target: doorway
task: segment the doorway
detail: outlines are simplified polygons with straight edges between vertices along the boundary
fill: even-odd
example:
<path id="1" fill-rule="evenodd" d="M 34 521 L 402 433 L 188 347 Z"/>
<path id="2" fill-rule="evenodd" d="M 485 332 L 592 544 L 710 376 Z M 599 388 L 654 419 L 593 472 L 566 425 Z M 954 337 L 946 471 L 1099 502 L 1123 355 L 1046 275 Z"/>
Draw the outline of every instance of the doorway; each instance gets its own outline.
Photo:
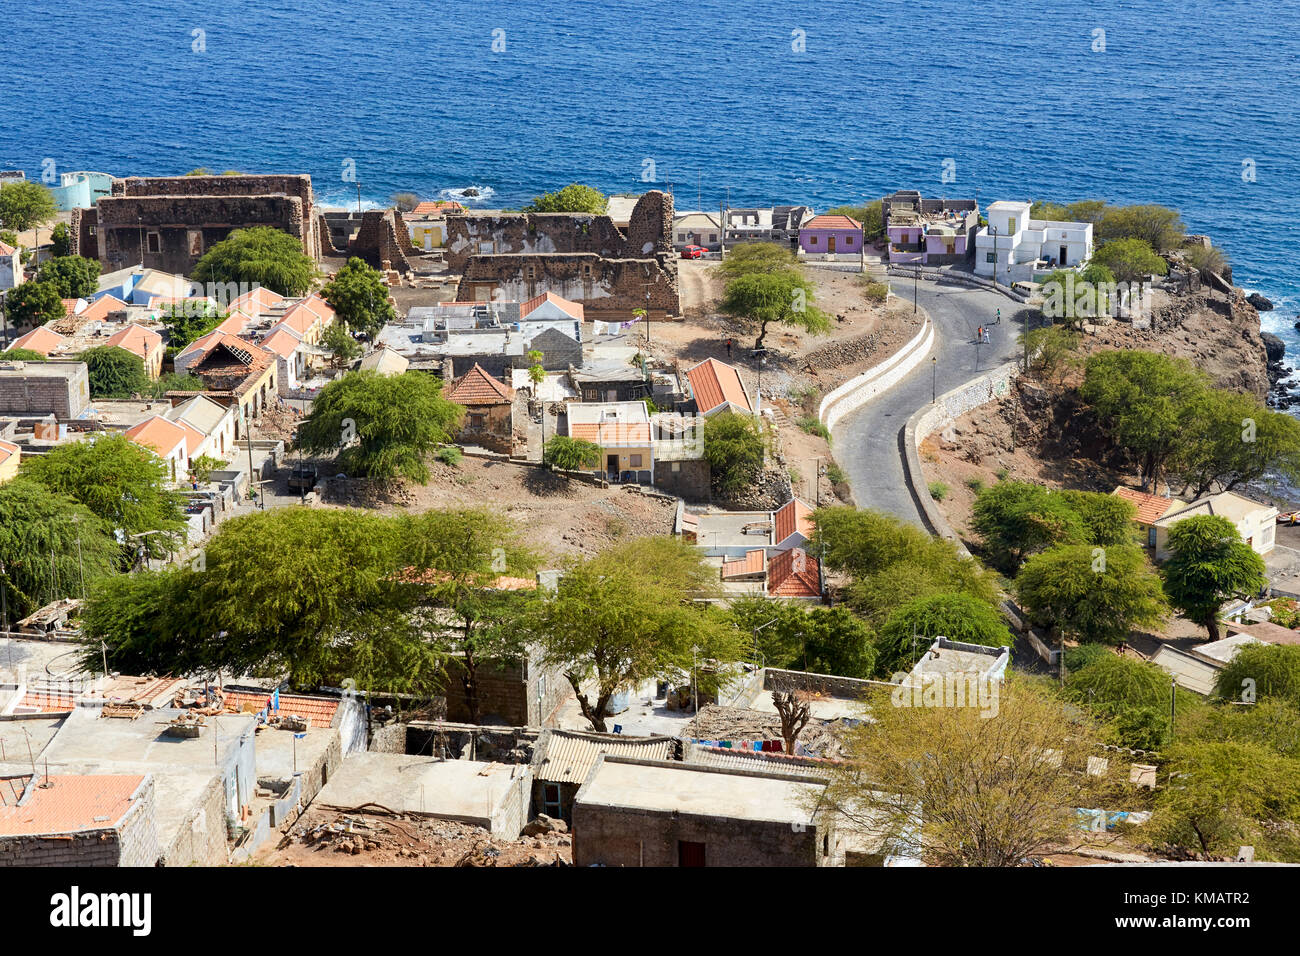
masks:
<path id="1" fill-rule="evenodd" d="M 678 840 L 679 867 L 706 867 L 705 843 L 701 842 L 684 841 Z"/>
<path id="2" fill-rule="evenodd" d="M 1059 257 L 1058 264 L 1062 266 L 1067 265 L 1068 253 L 1068 247 L 1062 244 L 1059 248 Z"/>
<path id="3" fill-rule="evenodd" d="M 836 237 L 832 235 L 827 238 L 827 246 L 828 254 L 835 254 L 836 250 Z"/>
<path id="4" fill-rule="evenodd" d="M 619 469 L 619 457 L 615 454 L 607 455 L 606 472 L 612 476 L 617 476 Z"/>

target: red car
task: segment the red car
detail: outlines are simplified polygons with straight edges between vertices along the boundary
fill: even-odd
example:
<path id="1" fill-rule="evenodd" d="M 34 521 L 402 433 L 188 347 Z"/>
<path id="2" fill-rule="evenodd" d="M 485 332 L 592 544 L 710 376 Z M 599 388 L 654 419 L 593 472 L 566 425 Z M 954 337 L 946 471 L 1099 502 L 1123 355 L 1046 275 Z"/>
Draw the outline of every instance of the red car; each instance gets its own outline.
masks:
<path id="1" fill-rule="evenodd" d="M 686 259 L 701 259 L 706 251 L 704 247 L 697 245 L 687 245 L 681 252 L 681 258 Z"/>

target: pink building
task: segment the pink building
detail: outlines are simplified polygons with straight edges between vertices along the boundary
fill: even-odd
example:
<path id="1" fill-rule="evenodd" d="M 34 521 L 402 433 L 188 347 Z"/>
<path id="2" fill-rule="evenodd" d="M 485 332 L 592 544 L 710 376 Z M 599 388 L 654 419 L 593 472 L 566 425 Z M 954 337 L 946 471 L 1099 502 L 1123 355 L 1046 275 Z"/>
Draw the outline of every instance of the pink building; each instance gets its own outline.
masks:
<path id="1" fill-rule="evenodd" d="M 801 254 L 810 256 L 845 255 L 858 256 L 862 255 L 863 239 L 862 225 L 850 217 L 843 215 L 819 215 L 810 220 L 801 227 L 799 233 L 799 245 Z"/>

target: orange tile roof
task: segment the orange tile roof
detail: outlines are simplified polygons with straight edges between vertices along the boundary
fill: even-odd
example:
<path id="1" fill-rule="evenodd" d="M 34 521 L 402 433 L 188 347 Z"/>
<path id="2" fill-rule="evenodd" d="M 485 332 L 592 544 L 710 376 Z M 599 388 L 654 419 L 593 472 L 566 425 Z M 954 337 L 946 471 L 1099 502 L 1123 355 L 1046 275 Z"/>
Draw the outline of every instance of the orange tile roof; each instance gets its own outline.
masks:
<path id="1" fill-rule="evenodd" d="M 124 327 L 109 338 L 105 344 L 112 346 L 118 346 L 138 356 L 147 361 L 151 354 L 162 345 L 162 336 L 157 332 L 133 323 Z"/>
<path id="2" fill-rule="evenodd" d="M 105 295 L 97 299 L 82 312 L 75 317 L 84 322 L 106 319 L 110 313 L 127 309 L 127 303 L 111 295 Z"/>
<path id="3" fill-rule="evenodd" d="M 271 711 L 271 716 L 284 716 L 295 715 L 307 719 L 309 727 L 324 729 L 330 728 L 340 703 L 337 698 L 321 698 L 281 693 L 279 700 L 279 709 Z M 225 709 L 239 713 L 253 713 L 267 708 L 272 696 L 269 692 L 256 692 L 224 690 Z"/>
<path id="4" fill-rule="evenodd" d="M 75 298 L 66 298 L 61 300 L 67 314 L 72 315 L 77 314 L 76 310 L 78 305 L 86 305 L 83 299 Z"/>
<path id="5" fill-rule="evenodd" d="M 565 313 L 578 320 L 584 320 L 584 307 L 579 303 L 573 302 L 548 291 L 527 301 L 521 306 L 520 313 L 521 319 L 526 319 L 529 314 L 548 302 L 552 303 Z"/>
<path id="6" fill-rule="evenodd" d="M 4 440 L 0 440 L 0 464 L 4 464 L 9 458 L 16 454 L 20 454 L 21 448 L 16 444 Z"/>
<path id="7" fill-rule="evenodd" d="M 862 224 L 846 215 L 819 215 L 808 221 L 802 228 L 803 230 L 814 229 L 845 229 L 862 230 Z"/>
<path id="8" fill-rule="evenodd" d="M 694 395 L 698 411 L 703 415 L 727 403 L 748 411 L 753 410 L 743 386 L 738 369 L 710 357 L 687 371 L 687 377 Z"/>
<path id="9" fill-rule="evenodd" d="M 260 345 L 280 356 L 286 358 L 296 350 L 301 342 L 301 338 L 285 324 L 280 324 L 275 327 L 269 335 L 261 341 Z"/>
<path id="10" fill-rule="evenodd" d="M 649 423 L 641 422 L 629 422 L 610 421 L 595 423 L 570 423 L 569 427 L 570 437 L 591 442 L 603 447 L 620 445 L 635 446 L 648 446 L 651 441 L 651 427 Z"/>
<path id="11" fill-rule="evenodd" d="M 800 548 L 793 548 L 786 551 L 779 552 L 768 561 L 768 574 L 767 587 L 769 595 L 783 597 L 817 597 L 821 596 L 819 563 Z"/>
<path id="12" fill-rule="evenodd" d="M 20 348 L 38 352 L 47 356 L 53 351 L 66 342 L 66 338 L 57 332 L 44 326 L 39 326 L 13 341 L 10 348 Z"/>
<path id="13" fill-rule="evenodd" d="M 19 805 L 6 796 L 0 802 L 0 834 L 11 836 L 54 834 L 111 828 L 120 821 L 130 808 L 132 797 L 146 779 L 141 775 L 52 775 L 38 778 L 27 800 Z"/>
<path id="14" fill-rule="evenodd" d="M 426 216 L 431 215 L 440 211 L 445 211 L 451 209 L 465 209 L 462 205 L 454 201 L 440 200 L 434 201 L 422 201 L 413 208 L 410 215 L 415 216 Z"/>
<path id="15" fill-rule="evenodd" d="M 34 710 L 44 713 L 57 713 L 69 711 L 76 708 L 76 696 L 35 690 L 27 690 L 18 706 L 25 709 Z"/>
<path id="16" fill-rule="evenodd" d="M 220 332 L 235 335 L 241 334 L 249 323 L 258 316 L 242 309 L 232 309 L 224 320 L 214 328 L 214 332 Z M 182 353 L 189 350 L 189 346 Z"/>
<path id="17" fill-rule="evenodd" d="M 228 331 L 218 328 L 195 340 L 178 353 L 177 358 L 197 352 L 201 353 L 206 351 L 227 335 L 232 335 Z"/>
<path id="18" fill-rule="evenodd" d="M 806 539 L 811 538 L 814 530 L 814 524 L 812 520 L 813 509 L 795 497 L 773 513 L 773 544 L 778 545 L 797 532 Z"/>
<path id="19" fill-rule="evenodd" d="M 205 440 L 206 436 L 187 422 L 180 420 L 175 423 L 185 432 L 185 439 L 187 456 L 192 457 L 201 443 Z"/>
<path id="20" fill-rule="evenodd" d="M 186 441 L 186 433 L 183 427 L 159 415 L 155 415 L 127 430 L 126 436 L 136 443 L 153 451 L 161 457 L 167 457 L 175 449 L 177 445 Z"/>
<path id="21" fill-rule="evenodd" d="M 1113 494 L 1134 504 L 1137 510 L 1135 520 L 1140 524 L 1149 525 L 1160 519 L 1175 506 L 1182 506 L 1182 502 L 1177 500 L 1143 492 L 1138 490 L 1120 486 L 1115 489 Z"/>
<path id="22" fill-rule="evenodd" d="M 721 571 L 721 575 L 724 580 L 733 577 L 761 574 L 764 569 L 765 550 L 761 549 L 747 551 L 744 558 L 731 561 L 724 562 Z"/>
<path id="23" fill-rule="evenodd" d="M 451 401 L 465 406 L 508 403 L 513 400 L 514 390 L 485 371 L 477 362 L 471 370 L 454 382 L 445 397 Z"/>
<path id="24" fill-rule="evenodd" d="M 246 311 L 253 315 L 259 314 L 285 300 L 284 296 L 268 288 L 260 286 L 230 300 L 229 309 Z"/>
<path id="25" fill-rule="evenodd" d="M 15 248 L 10 246 L 2 241 L 0 241 L 0 255 L 11 256 L 17 251 Z"/>

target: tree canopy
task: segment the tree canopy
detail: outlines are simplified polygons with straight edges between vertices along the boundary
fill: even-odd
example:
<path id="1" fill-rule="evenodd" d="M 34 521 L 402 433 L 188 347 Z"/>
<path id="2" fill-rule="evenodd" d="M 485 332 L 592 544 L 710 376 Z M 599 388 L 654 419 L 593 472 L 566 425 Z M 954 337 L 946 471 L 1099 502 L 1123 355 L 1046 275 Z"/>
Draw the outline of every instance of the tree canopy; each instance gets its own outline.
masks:
<path id="1" fill-rule="evenodd" d="M 1094 251 L 1091 262 L 1107 268 L 1117 281 L 1128 283 L 1144 281 L 1150 274 L 1167 275 L 1168 266 L 1147 241 L 1137 238 L 1123 238 L 1103 243 Z"/>
<path id="2" fill-rule="evenodd" d="M 813 305 L 814 289 L 811 283 L 795 268 L 778 271 L 745 273 L 729 280 L 725 288 L 720 308 L 724 313 L 757 326 L 756 350 L 761 349 L 769 325 L 773 322 L 815 334 L 825 333 L 830 327 L 830 317 Z"/>
<path id="3" fill-rule="evenodd" d="M 179 352 L 196 340 L 209 333 L 225 320 L 226 314 L 206 304 L 200 307 L 185 303 L 177 303 L 167 307 L 160 316 L 160 320 L 168 332 L 168 348 Z"/>
<path id="4" fill-rule="evenodd" d="M 558 213 L 562 212 L 604 214 L 608 207 L 608 198 L 602 193 L 592 187 L 577 183 L 572 183 L 557 191 L 545 193 L 536 197 L 523 208 L 523 212 L 548 213 Z"/>
<path id="5" fill-rule="evenodd" d="M 422 484 L 430 477 L 426 459 L 438 445 L 451 441 L 465 410 L 442 395 L 440 380 L 423 373 L 409 371 L 401 375 L 384 376 L 372 371 L 351 372 L 325 386 L 313 404 L 312 417 L 300 427 L 299 440 L 309 454 L 324 454 L 338 450 L 338 462 L 344 473 L 382 479 L 405 478 Z"/>
<path id="6" fill-rule="evenodd" d="M 342 322 L 336 322 L 326 327 L 322 334 L 320 345 L 332 353 L 331 364 L 338 369 L 348 365 L 361 354 L 361 347 L 351 333 L 346 323 Z"/>
<path id="7" fill-rule="evenodd" d="M 5 310 L 11 323 L 17 327 L 42 325 L 65 317 L 67 313 L 58 289 L 52 282 L 30 281 L 22 283 L 8 292 L 5 298 Z"/>
<path id="8" fill-rule="evenodd" d="M 356 257 L 352 257 L 322 288 L 321 293 L 336 313 L 337 317 L 351 329 L 372 337 L 388 323 L 395 321 L 396 313 L 389 299 L 388 288 L 381 273 Z"/>
<path id="9" fill-rule="evenodd" d="M 1038 484 L 1004 481 L 983 490 L 976 499 L 971 526 L 981 536 L 995 566 L 1007 573 L 1014 573 L 1027 556 L 1054 545 L 1065 544 L 1091 544 L 1103 547 L 1134 542 L 1135 507 L 1117 496 L 1072 490 L 1052 491 Z"/>
<path id="10" fill-rule="evenodd" d="M 561 668 L 574 689 L 582 713 L 596 731 L 604 732 L 613 695 L 634 688 L 651 679 L 689 680 L 694 669 L 702 688 L 715 687 L 728 677 L 741 652 L 741 635 L 720 612 L 692 600 L 713 592 L 717 571 L 708 567 L 698 550 L 671 538 L 642 538 L 618 544 L 586 560 L 569 563 L 555 593 L 542 602 L 531 627 L 545 664 Z"/>
<path id="11" fill-rule="evenodd" d="M 123 399 L 150 391 L 151 383 L 144 366 L 143 360 L 137 355 L 117 346 L 103 345 L 88 349 L 81 354 L 80 359 L 87 367 L 91 398 Z"/>
<path id="12" fill-rule="evenodd" d="M 703 453 L 710 466 L 712 485 L 723 495 L 733 495 L 753 485 L 762 471 L 766 446 L 758 421 L 752 416 L 736 414 L 720 413 L 707 420 L 703 432 Z"/>
<path id="13" fill-rule="evenodd" d="M 55 287 L 61 298 L 70 299 L 89 297 L 97 291 L 101 267 L 98 261 L 79 256 L 65 255 L 46 260 L 41 266 L 38 276 L 38 281 L 50 283 Z"/>
<path id="14" fill-rule="evenodd" d="M 917 598 L 902 604 L 890 613 L 877 639 L 877 675 L 891 678 L 895 673 L 910 671 L 918 659 L 928 650 L 934 639 L 941 636 L 956 641 L 993 647 L 1010 646 L 1013 640 L 1005 619 L 993 605 L 970 594 L 950 593 Z"/>
<path id="15" fill-rule="evenodd" d="M 192 278 L 199 283 L 262 285 L 282 295 L 293 297 L 306 295 L 316 276 L 316 264 L 304 251 L 300 240 L 274 227 L 259 226 L 233 230 L 227 238 L 213 245 L 195 266 Z"/>
<path id="16" fill-rule="evenodd" d="M 1016 578 L 1014 588 L 1020 603 L 1038 623 L 1055 626 L 1066 636 L 1080 640 L 1117 644 L 1138 628 L 1159 626 L 1167 616 L 1167 607 L 1159 579 L 1140 548 L 1134 545 L 1119 545 L 1102 548 L 1084 544 L 1058 546 L 1027 559 Z"/>
<path id="17" fill-rule="evenodd" d="M 1296 705 L 1300 705 L 1300 645 L 1251 644 L 1243 646 L 1217 677 L 1215 691 L 1217 696 L 1226 700 L 1247 701 L 1268 698 L 1282 698 Z"/>
<path id="18" fill-rule="evenodd" d="M 0 184 L 0 224 L 9 229 L 18 232 L 26 231 L 54 217 L 57 212 L 57 206 L 50 190 L 41 183 L 24 180 Z"/>
<path id="19" fill-rule="evenodd" d="M 808 607 L 792 602 L 750 597 L 731 601 L 730 617 L 742 635 L 756 636 L 757 646 L 767 666 L 858 678 L 870 678 L 875 670 L 876 650 L 870 628 L 846 607 Z"/>
<path id="20" fill-rule="evenodd" d="M 565 471 L 575 471 L 600 468 L 600 446 L 588 441 L 567 436 L 554 436 L 547 441 L 543 459 L 546 464 Z"/>
<path id="21" fill-rule="evenodd" d="M 1250 596 L 1266 587 L 1268 579 L 1263 558 L 1242 540 L 1234 524 L 1226 516 L 1205 514 L 1188 517 L 1173 523 L 1168 532 L 1168 545 L 1171 555 L 1161 568 L 1165 591 L 1172 605 L 1192 621 L 1206 627 L 1210 641 L 1219 639 L 1218 615 L 1223 604 L 1232 598 Z"/>

